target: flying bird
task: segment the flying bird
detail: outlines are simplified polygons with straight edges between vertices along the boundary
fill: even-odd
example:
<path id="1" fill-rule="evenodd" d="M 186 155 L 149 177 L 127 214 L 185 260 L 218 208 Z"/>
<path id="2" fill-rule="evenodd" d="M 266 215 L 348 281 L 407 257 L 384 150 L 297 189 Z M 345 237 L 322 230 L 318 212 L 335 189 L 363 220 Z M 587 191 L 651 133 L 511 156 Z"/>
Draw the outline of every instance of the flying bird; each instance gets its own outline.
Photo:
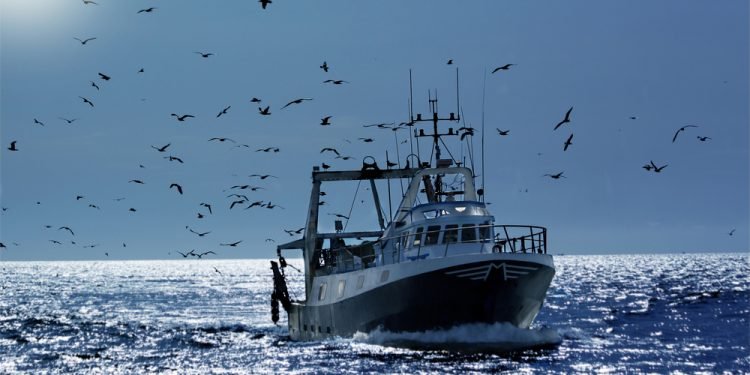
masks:
<path id="1" fill-rule="evenodd" d="M 325 170 L 328 170 L 331 166 L 325 163 L 321 163 L 321 167 Z"/>
<path id="2" fill-rule="evenodd" d="M 41 126 L 45 126 L 45 124 L 44 123 L 40 121 L 35 118 L 33 120 L 35 124 L 37 124 Z"/>
<path id="3" fill-rule="evenodd" d="M 229 142 L 235 143 L 237 142 L 230 138 L 215 137 L 210 139 L 207 141 L 212 141 L 216 140 L 220 142 L 231 141 Z"/>
<path id="4" fill-rule="evenodd" d="M 564 150 L 565 152 L 572 143 L 573 134 L 571 134 L 565 142 L 564 145 Z"/>
<path id="5" fill-rule="evenodd" d="M 95 2 L 92 0 L 82 0 L 85 5 L 88 5 L 92 4 L 97 5 L 99 4 Z"/>
<path id="6" fill-rule="evenodd" d="M 208 234 L 211 233 L 210 231 L 201 233 L 195 231 L 189 228 L 188 228 L 190 232 L 191 232 L 199 236 L 199 237 L 203 237 Z"/>
<path id="7" fill-rule="evenodd" d="M 93 81 L 90 81 L 92 87 L 97 88 L 95 89 L 100 90 L 99 86 Z"/>
<path id="8" fill-rule="evenodd" d="M 349 83 L 348 81 L 342 80 L 337 80 L 329 79 L 322 82 L 325 83 L 331 83 L 335 85 L 340 85 L 344 83 Z"/>
<path id="9" fill-rule="evenodd" d="M 510 130 L 501 130 L 498 128 L 496 128 L 497 131 L 500 136 L 506 136 L 508 135 Z"/>
<path id="10" fill-rule="evenodd" d="M 16 147 L 17 141 L 13 141 L 10 143 L 10 147 L 9 145 L 8 150 L 13 151 L 18 151 L 18 149 Z"/>
<path id="11" fill-rule="evenodd" d="M 197 52 L 193 52 L 200 55 L 202 56 L 200 57 L 207 58 L 211 56 L 215 54 L 211 53 L 206 53 L 195 51 Z"/>
<path id="12" fill-rule="evenodd" d="M 220 246 L 224 246 L 235 247 L 240 243 L 243 241 L 241 240 L 236 242 L 230 243 L 225 243 L 227 244 L 221 243 L 220 242 Z"/>
<path id="13" fill-rule="evenodd" d="M 326 61 L 325 60 L 321 66 L 320 64 L 320 68 L 326 72 L 328 72 L 329 68 L 329 66 L 328 66 Z"/>
<path id="14" fill-rule="evenodd" d="M 80 42 L 82 44 L 80 45 L 84 45 L 88 42 L 97 39 L 96 37 L 93 37 L 82 40 L 76 37 L 72 38 Z"/>
<path id="15" fill-rule="evenodd" d="M 200 206 L 202 206 L 206 207 L 209 211 L 210 214 L 212 214 L 212 209 L 210 204 L 204 203 L 200 203 Z"/>
<path id="16" fill-rule="evenodd" d="M 361 140 L 366 143 L 370 143 L 374 141 L 372 138 L 363 138 L 361 137 L 357 139 Z"/>
<path id="17" fill-rule="evenodd" d="M 266 9 L 267 5 L 273 2 L 270 0 L 259 0 L 258 2 L 261 4 L 262 8 L 262 9 Z"/>
<path id="18" fill-rule="evenodd" d="M 94 204 L 89 204 L 88 207 L 93 208 L 100 210 L 100 207 Z"/>
<path id="19" fill-rule="evenodd" d="M 187 253 L 183 253 L 179 251 L 175 251 L 178 253 L 184 257 L 182 258 L 187 258 L 189 256 L 194 255 L 193 251 L 195 250 L 191 250 L 191 251 Z"/>
<path id="20" fill-rule="evenodd" d="M 349 217 L 345 215 L 336 213 L 329 213 L 328 215 L 334 216 L 339 218 L 343 218 L 344 219 L 349 220 Z"/>
<path id="21" fill-rule="evenodd" d="M 733 236 L 734 233 L 736 229 L 732 229 L 728 234 L 729 236 Z"/>
<path id="22" fill-rule="evenodd" d="M 156 147 L 152 145 L 150 146 L 159 152 L 165 152 L 167 148 L 172 144 L 170 143 L 167 144 L 161 147 Z"/>
<path id="23" fill-rule="evenodd" d="M 646 164 L 642 166 L 642 168 L 648 171 L 651 171 L 653 168 L 651 164 Z"/>
<path id="24" fill-rule="evenodd" d="M 280 151 L 281 150 L 277 147 L 266 147 L 268 148 L 258 149 L 257 148 L 256 152 L 274 152 L 276 153 Z"/>
<path id="25" fill-rule="evenodd" d="M 677 137 L 680 133 L 681 132 L 686 130 L 686 128 L 695 127 L 699 127 L 696 125 L 687 125 L 678 129 L 675 133 L 673 137 L 672 143 L 674 143 L 676 141 Z"/>
<path id="26" fill-rule="evenodd" d="M 62 118 L 64 117 L 59 117 L 57 118 L 63 120 L 69 124 L 71 124 L 77 120 L 76 118 L 72 119 Z"/>
<path id="27" fill-rule="evenodd" d="M 171 116 L 176 117 L 177 120 L 182 122 L 183 121 L 188 118 L 194 118 L 195 116 L 189 114 L 181 115 L 180 115 L 173 113 L 172 112 Z"/>
<path id="28" fill-rule="evenodd" d="M 271 115 L 270 108 L 270 106 L 268 106 L 264 108 L 258 108 L 260 114 L 265 116 L 266 115 Z"/>
<path id="29" fill-rule="evenodd" d="M 94 105 L 93 102 L 92 102 L 88 99 L 84 97 L 80 96 L 79 97 L 84 101 L 82 102 L 89 104 L 93 109 Z"/>
<path id="30" fill-rule="evenodd" d="M 198 257 L 200 259 L 204 256 L 208 254 L 216 254 L 215 252 L 211 251 L 206 251 L 208 252 L 198 253 L 194 253 L 191 255 Z"/>
<path id="31" fill-rule="evenodd" d="M 220 274 L 220 275 L 224 275 L 215 267 L 212 268 L 216 271 L 214 272 L 216 272 Z"/>
<path id="32" fill-rule="evenodd" d="M 283 109 L 293 104 L 299 104 L 303 102 L 303 101 L 307 101 L 314 100 L 311 98 L 299 98 L 289 102 L 280 109 Z"/>
<path id="33" fill-rule="evenodd" d="M 560 172 L 556 174 L 546 174 L 543 176 L 548 176 L 553 179 L 560 179 L 561 177 L 563 178 L 567 178 L 562 174 L 565 172 Z"/>
<path id="34" fill-rule="evenodd" d="M 170 190 L 172 188 L 176 188 L 179 194 L 183 195 L 183 191 L 182 187 L 179 184 L 173 183 L 169 186 Z"/>
<path id="35" fill-rule="evenodd" d="M 108 81 L 112 78 L 111 77 L 107 75 L 102 73 L 98 73 L 98 74 L 102 80 Z"/>
<path id="36" fill-rule="evenodd" d="M 334 148 L 326 147 L 322 149 L 321 149 L 320 153 L 327 152 L 327 151 L 335 153 L 336 155 L 340 155 L 338 151 Z"/>
<path id="37" fill-rule="evenodd" d="M 322 117 L 320 125 L 324 126 L 329 125 L 331 125 L 330 121 L 329 121 L 332 116 L 327 116 L 323 118 Z"/>
<path id="38" fill-rule="evenodd" d="M 278 178 L 278 177 L 273 175 L 267 174 L 263 175 L 257 174 L 252 174 L 248 177 L 258 177 L 262 180 L 264 180 L 269 177 Z"/>
<path id="39" fill-rule="evenodd" d="M 66 230 L 70 232 L 71 234 L 71 235 L 75 236 L 74 231 L 73 233 L 72 229 L 67 226 L 62 226 L 57 229 L 59 230 Z"/>
<path id="40" fill-rule="evenodd" d="M 450 58 L 447 62 L 447 65 L 451 65 L 453 64 L 453 60 L 451 59 Z"/>
<path id="41" fill-rule="evenodd" d="M 140 180 L 136 179 L 131 180 L 128 182 L 131 182 L 139 184 L 144 184 L 144 182 Z"/>
<path id="42" fill-rule="evenodd" d="M 708 140 L 713 139 L 707 136 L 697 136 L 697 139 L 702 142 L 704 142 Z"/>
<path id="43" fill-rule="evenodd" d="M 157 9 L 156 7 L 150 7 L 148 8 L 139 10 L 137 13 L 150 13 Z"/>
<path id="44" fill-rule="evenodd" d="M 226 107 L 218 113 L 216 117 L 218 118 L 219 117 L 225 114 L 227 114 L 227 112 L 231 107 L 232 106 L 228 106 Z"/>
<path id="45" fill-rule="evenodd" d="M 180 163 L 184 163 L 182 159 L 178 157 L 175 157 L 171 155 L 167 156 L 163 158 L 170 160 L 168 161 L 176 161 Z"/>
<path id="46" fill-rule="evenodd" d="M 650 163 L 654 171 L 654 172 L 659 173 L 665 168 L 668 166 L 667 164 L 663 165 L 664 166 L 658 167 L 656 166 L 653 161 L 650 161 Z"/>
<path id="47" fill-rule="evenodd" d="M 256 97 L 254 97 L 249 101 L 255 103 L 260 103 L 262 100 Z"/>
<path id="48" fill-rule="evenodd" d="M 564 124 L 570 122 L 570 115 L 573 109 L 573 107 L 569 107 L 571 108 L 566 112 L 564 119 L 557 124 L 553 130 L 555 130 Z"/>
<path id="49" fill-rule="evenodd" d="M 77 201 L 81 199 L 84 199 L 85 197 L 86 196 L 78 195 L 77 194 L 76 199 Z"/>
<path id="50" fill-rule="evenodd" d="M 516 64 L 506 64 L 504 65 L 496 68 L 490 73 L 493 74 L 501 70 L 509 70 L 509 68 Z"/>

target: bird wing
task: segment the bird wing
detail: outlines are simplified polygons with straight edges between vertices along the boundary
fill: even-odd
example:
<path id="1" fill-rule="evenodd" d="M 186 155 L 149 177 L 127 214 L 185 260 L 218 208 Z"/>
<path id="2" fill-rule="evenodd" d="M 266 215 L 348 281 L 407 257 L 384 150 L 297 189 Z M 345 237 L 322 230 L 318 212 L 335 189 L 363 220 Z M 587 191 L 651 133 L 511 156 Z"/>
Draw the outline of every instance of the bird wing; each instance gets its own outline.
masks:
<path id="1" fill-rule="evenodd" d="M 673 143 L 675 142 L 677 137 L 680 132 L 684 130 L 684 128 L 679 128 L 681 129 L 678 129 L 675 133 L 673 137 L 672 142 Z"/>

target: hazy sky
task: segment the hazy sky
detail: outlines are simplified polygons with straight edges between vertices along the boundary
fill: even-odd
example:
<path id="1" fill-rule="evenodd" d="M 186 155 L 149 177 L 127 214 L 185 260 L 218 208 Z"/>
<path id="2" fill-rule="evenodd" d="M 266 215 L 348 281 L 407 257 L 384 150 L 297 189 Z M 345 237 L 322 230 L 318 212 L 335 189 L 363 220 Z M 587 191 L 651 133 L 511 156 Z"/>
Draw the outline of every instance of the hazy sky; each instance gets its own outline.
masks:
<path id="1" fill-rule="evenodd" d="M 391 161 L 408 154 L 407 134 L 362 125 L 408 120 L 409 68 L 414 76 L 414 111 L 427 113 L 427 91 L 437 89 L 441 113 L 455 111 L 455 68 L 460 70 L 460 102 L 465 126 L 481 127 L 482 87 L 486 82 L 486 196 L 498 223 L 546 225 L 551 253 L 748 251 L 748 83 L 748 1 L 411 1 L 275 1 L 264 11 L 256 1 L 99 0 L 87 6 L 81 0 L 0 0 L 0 38 L 1 238 L 0 260 L 106 259 L 119 259 L 180 258 L 176 251 L 215 251 L 220 258 L 273 257 L 276 243 L 293 239 L 282 230 L 303 227 L 309 199 L 311 167 L 324 162 L 338 169 L 360 168 L 363 155 L 373 155 L 383 166 L 387 150 Z M 350 229 L 376 225 L 372 205 L 360 203 L 370 193 L 353 185 L 327 191 L 320 224 L 331 230 L 334 217 L 328 213 L 346 213 L 354 201 Z M 232 192 L 279 205 L 284 209 L 230 207 Z M 356 158 L 345 162 L 319 150 L 329 146 Z M 651 160 L 667 167 L 658 174 L 641 168 Z M 254 96 L 270 107 L 271 116 L 260 116 Z M 574 107 L 569 123 L 552 130 L 570 107 Z M 492 68 L 513 62 L 511 69 L 490 75 Z M 229 189 L 244 184 L 264 187 L 256 191 Z M 282 109 L 287 102 L 302 97 L 314 99 Z M 238 143 L 209 141 L 211 137 L 230 137 Z M 672 142 L 676 130 L 685 125 L 699 125 L 684 131 Z M 170 113 L 195 115 L 179 123 Z M 563 153 L 563 142 L 573 133 L 573 145 Z M 183 196 L 168 187 L 174 182 L 184 187 Z M 563 172 L 565 177 L 555 181 L 542 175 Z M 397 205 L 400 186 L 393 184 L 393 205 Z M 248 177 L 254 173 L 278 176 L 262 180 Z M 329 78 L 349 81 L 340 85 L 323 84 Z M 331 116 L 331 126 L 319 126 L 323 116 Z M 254 151 L 277 146 L 279 153 Z M 151 148 L 171 144 L 163 154 Z M 183 164 L 163 158 L 171 155 L 184 160 Z M 242 240 L 237 248 L 218 246 Z M 200 237 L 185 228 L 211 233 Z M 327 73 L 318 67 L 325 61 L 331 67 Z M 386 201 L 387 188 L 381 184 L 381 197 Z M 501 138 L 495 129 L 511 130 Z M 211 203 L 213 215 L 200 204 Z M 203 59 L 196 51 L 214 54 Z M 7 150 L 14 140 L 18 151 Z M 59 118 L 78 119 L 70 124 Z"/>

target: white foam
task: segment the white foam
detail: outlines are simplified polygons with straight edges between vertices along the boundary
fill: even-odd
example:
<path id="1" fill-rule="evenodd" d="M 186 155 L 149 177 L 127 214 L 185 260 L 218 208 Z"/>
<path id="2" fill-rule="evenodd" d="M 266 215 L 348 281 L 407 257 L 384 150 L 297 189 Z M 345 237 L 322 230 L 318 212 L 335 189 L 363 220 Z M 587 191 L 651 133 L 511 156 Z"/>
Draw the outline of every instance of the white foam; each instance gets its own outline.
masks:
<path id="1" fill-rule="evenodd" d="M 379 328 L 369 333 L 357 332 L 354 336 L 354 341 L 377 345 L 416 348 L 480 351 L 504 351 L 560 345 L 562 338 L 556 330 L 550 328 L 532 329 L 524 329 L 516 327 L 508 323 L 482 324 L 477 323 L 456 326 L 449 329 L 414 332 L 394 332 L 384 331 Z"/>

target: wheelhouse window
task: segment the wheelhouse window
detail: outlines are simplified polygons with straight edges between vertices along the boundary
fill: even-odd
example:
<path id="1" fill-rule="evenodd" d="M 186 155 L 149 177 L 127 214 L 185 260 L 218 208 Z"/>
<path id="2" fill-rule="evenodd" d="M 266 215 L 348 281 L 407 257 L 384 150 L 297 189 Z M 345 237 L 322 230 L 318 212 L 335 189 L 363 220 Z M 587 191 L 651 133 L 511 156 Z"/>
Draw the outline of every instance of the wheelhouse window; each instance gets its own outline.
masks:
<path id="1" fill-rule="evenodd" d="M 339 280 L 338 283 L 337 298 L 341 298 L 344 296 L 346 281 L 344 280 Z"/>
<path id="2" fill-rule="evenodd" d="M 467 242 L 471 243 L 476 242 L 477 238 L 476 231 L 476 226 L 473 224 L 464 224 L 462 225 L 461 234 L 461 242 Z"/>
<path id="3" fill-rule="evenodd" d="M 421 245 L 422 233 L 424 229 L 423 227 L 418 227 L 415 232 L 412 236 L 413 240 L 412 241 L 412 246 L 414 247 L 418 247 Z"/>
<path id="4" fill-rule="evenodd" d="M 458 227 L 460 227 L 456 224 L 448 224 L 450 225 L 446 225 L 443 237 L 443 243 L 454 243 L 458 242 Z"/>
<path id="5" fill-rule="evenodd" d="M 319 288 L 319 301 L 321 301 L 325 299 L 325 298 L 327 283 L 322 283 Z"/>
<path id="6" fill-rule="evenodd" d="M 435 226 L 429 226 L 427 227 L 427 231 L 425 237 L 425 245 L 433 245 L 438 243 L 438 239 L 440 234 L 440 230 L 441 226 L 437 225 Z"/>
<path id="7" fill-rule="evenodd" d="M 490 242 L 492 238 L 491 234 L 491 230 L 490 223 L 488 222 L 484 222 L 479 228 L 479 233 L 480 241 L 483 242 Z"/>

